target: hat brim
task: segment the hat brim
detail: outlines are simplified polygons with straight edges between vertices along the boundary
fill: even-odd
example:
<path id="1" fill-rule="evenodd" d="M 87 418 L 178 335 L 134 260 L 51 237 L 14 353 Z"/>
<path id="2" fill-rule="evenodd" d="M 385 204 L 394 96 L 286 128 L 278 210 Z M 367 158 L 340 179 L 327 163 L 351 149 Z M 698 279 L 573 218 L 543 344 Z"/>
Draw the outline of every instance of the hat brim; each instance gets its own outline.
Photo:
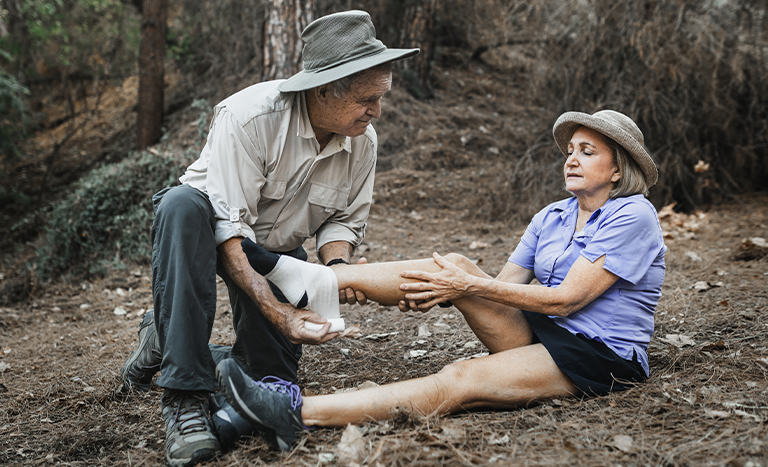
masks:
<path id="1" fill-rule="evenodd" d="M 625 130 L 607 121 L 585 113 L 577 112 L 566 112 L 558 118 L 553 129 L 554 138 L 562 154 L 568 156 L 568 145 L 575 131 L 581 126 L 589 128 L 598 132 L 615 141 L 623 147 L 635 161 L 641 169 L 648 187 L 655 185 L 658 179 L 658 170 L 651 156 L 643 146 Z"/>
<path id="2" fill-rule="evenodd" d="M 366 56 L 357 60 L 350 61 L 329 69 L 318 71 L 310 71 L 302 70 L 283 82 L 278 87 L 279 91 L 284 92 L 291 92 L 302 91 L 326 84 L 351 75 L 363 70 L 371 68 L 381 64 L 407 58 L 418 54 L 421 49 L 386 49 L 380 53 L 373 55 Z"/>

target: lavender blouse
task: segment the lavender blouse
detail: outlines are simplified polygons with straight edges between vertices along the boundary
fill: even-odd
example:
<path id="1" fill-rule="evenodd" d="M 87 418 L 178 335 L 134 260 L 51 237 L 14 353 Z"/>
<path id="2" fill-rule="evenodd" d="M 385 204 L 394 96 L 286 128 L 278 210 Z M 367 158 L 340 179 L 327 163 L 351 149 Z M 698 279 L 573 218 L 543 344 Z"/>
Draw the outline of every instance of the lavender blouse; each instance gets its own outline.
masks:
<path id="1" fill-rule="evenodd" d="M 624 359 L 632 361 L 634 354 L 648 376 L 649 370 L 647 350 L 654 328 L 654 311 L 660 297 L 665 270 L 664 256 L 666 251 L 656 209 L 642 194 L 609 200 L 593 214 L 582 231 L 574 233 L 578 210 L 577 198 L 571 198 L 553 203 L 535 215 L 509 260 L 522 267 L 533 271 L 537 280 L 546 287 L 557 287 L 563 280 L 578 257 L 582 256 L 592 262 L 605 255 L 604 268 L 619 277 L 616 283 L 588 305 L 566 317 L 551 317 L 557 324 L 575 334 L 580 334 L 603 343 Z"/>

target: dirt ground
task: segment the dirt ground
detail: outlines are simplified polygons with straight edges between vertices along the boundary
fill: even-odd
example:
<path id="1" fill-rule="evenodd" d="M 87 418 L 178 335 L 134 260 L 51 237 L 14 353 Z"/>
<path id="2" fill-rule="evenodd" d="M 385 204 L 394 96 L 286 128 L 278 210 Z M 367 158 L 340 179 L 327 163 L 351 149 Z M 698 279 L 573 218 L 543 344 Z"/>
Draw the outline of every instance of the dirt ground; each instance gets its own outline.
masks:
<path id="1" fill-rule="evenodd" d="M 209 465 L 532 465 L 626 466 L 630 465 L 768 467 L 768 247 L 768 193 L 742 195 L 731 202 L 689 215 L 660 211 L 668 249 L 666 278 L 656 316 L 656 331 L 650 346 L 651 380 L 625 392 L 592 399 L 563 399 L 509 411 L 478 411 L 446 417 L 393 415 L 392 419 L 344 429 L 322 429 L 308 433 L 291 453 L 272 452 L 261 437 L 249 438 Z M 156 386 L 148 395 L 116 394 L 121 366 L 136 344 L 139 319 L 151 307 L 150 272 L 147 266 L 131 265 L 94 281 L 58 281 L 36 287 L 29 298 L 0 308 L 0 465 L 91 465 L 152 466 L 164 464 L 164 433 Z M 493 199 L 483 181 L 503 174 L 503 153 L 525 147 L 539 136 L 528 131 L 525 108 L 502 74 L 486 75 L 478 69 L 436 73 L 437 100 L 430 104 L 409 99 L 401 89 L 394 90 L 379 127 L 381 154 L 375 200 L 365 241 L 357 253 L 373 261 L 426 257 L 433 251 L 464 253 L 493 275 L 499 271 L 518 241 L 526 224 L 483 214 Z M 394 308 L 372 304 L 341 309 L 349 327 L 357 330 L 326 345 L 306 348 L 298 381 L 305 393 L 325 394 L 427 375 L 458 359 L 481 357 L 487 351 L 473 335 L 455 308 L 403 314 Z M 195 140 L 199 111 L 171 115 L 175 145 L 188 149 Z M 232 343 L 231 312 L 222 283 L 212 343 Z M 42 171 L 28 160 L 25 177 L 33 178 Z M 112 113 L 122 100 L 105 98 Z M 99 144 L 84 136 L 80 144 Z"/>
<path id="2" fill-rule="evenodd" d="M 352 460 L 362 465 L 573 465 L 768 466 L 768 400 L 766 385 L 768 366 L 768 263 L 766 259 L 737 260 L 766 253 L 757 246 L 745 249 L 743 241 L 765 234 L 768 223 L 768 195 L 744 196 L 735 203 L 690 216 L 675 214 L 663 217 L 669 250 L 663 296 L 657 311 L 656 332 L 650 348 L 651 380 L 626 392 L 587 400 L 564 399 L 510 411 L 468 413 L 447 417 L 395 415 L 391 420 L 356 426 L 362 440 Z M 53 284 L 31 300 L 1 309 L 2 353 L 0 360 L 0 465 L 162 465 L 164 461 L 163 429 L 157 387 L 147 395 L 115 396 L 120 367 L 136 343 L 139 318 L 151 305 L 148 268 L 139 267 L 93 282 Z M 435 310 L 426 314 L 402 314 L 394 308 L 368 305 L 342 308 L 347 323 L 360 331 L 318 347 L 307 347 L 299 382 L 306 392 L 318 394 L 352 390 L 369 381 L 380 384 L 433 373 L 449 362 L 486 353 L 454 308 Z M 437 216 L 418 221 L 403 212 L 399 216 L 374 214 L 363 250 L 371 262 L 425 256 L 430 250 L 462 252 L 492 273 L 499 270 L 522 232 L 488 226 L 488 235 L 470 235 L 448 219 Z M 310 432 L 291 454 L 271 452 L 261 438 L 249 439 L 210 465 L 315 465 L 338 462 L 343 429 L 326 429 Z M 221 283 L 220 300 L 212 342 L 232 343 L 231 312 Z"/>

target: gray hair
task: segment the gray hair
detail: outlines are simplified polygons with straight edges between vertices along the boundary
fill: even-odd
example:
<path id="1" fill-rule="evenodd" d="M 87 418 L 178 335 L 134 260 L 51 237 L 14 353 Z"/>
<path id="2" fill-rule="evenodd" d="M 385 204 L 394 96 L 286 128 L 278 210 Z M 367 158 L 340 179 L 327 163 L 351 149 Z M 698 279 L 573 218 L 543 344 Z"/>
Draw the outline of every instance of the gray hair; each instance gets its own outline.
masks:
<path id="1" fill-rule="evenodd" d="M 609 193 L 609 198 L 614 198 L 630 196 L 637 194 L 643 194 L 646 198 L 650 192 L 643 172 L 640 167 L 629 154 L 624 147 L 610 138 L 605 138 L 614 156 L 614 161 L 617 165 L 621 177 L 616 183 Z"/>
<path id="2" fill-rule="evenodd" d="M 353 82 L 362 75 L 369 73 L 381 73 L 379 74 L 391 73 L 391 61 L 368 69 L 362 70 L 354 74 L 341 78 L 330 83 L 332 93 L 335 97 L 340 98 L 344 96 L 349 90 Z"/>

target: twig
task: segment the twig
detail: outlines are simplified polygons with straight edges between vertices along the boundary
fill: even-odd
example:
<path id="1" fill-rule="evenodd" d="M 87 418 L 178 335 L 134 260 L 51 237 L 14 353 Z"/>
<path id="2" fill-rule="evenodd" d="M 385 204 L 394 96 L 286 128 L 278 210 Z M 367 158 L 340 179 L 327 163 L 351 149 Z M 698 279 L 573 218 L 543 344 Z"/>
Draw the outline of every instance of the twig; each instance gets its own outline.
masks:
<path id="1" fill-rule="evenodd" d="M 768 332 L 764 332 L 757 334 L 753 335 L 731 340 L 730 342 L 738 342 L 746 340 L 749 340 L 768 335 Z"/>

